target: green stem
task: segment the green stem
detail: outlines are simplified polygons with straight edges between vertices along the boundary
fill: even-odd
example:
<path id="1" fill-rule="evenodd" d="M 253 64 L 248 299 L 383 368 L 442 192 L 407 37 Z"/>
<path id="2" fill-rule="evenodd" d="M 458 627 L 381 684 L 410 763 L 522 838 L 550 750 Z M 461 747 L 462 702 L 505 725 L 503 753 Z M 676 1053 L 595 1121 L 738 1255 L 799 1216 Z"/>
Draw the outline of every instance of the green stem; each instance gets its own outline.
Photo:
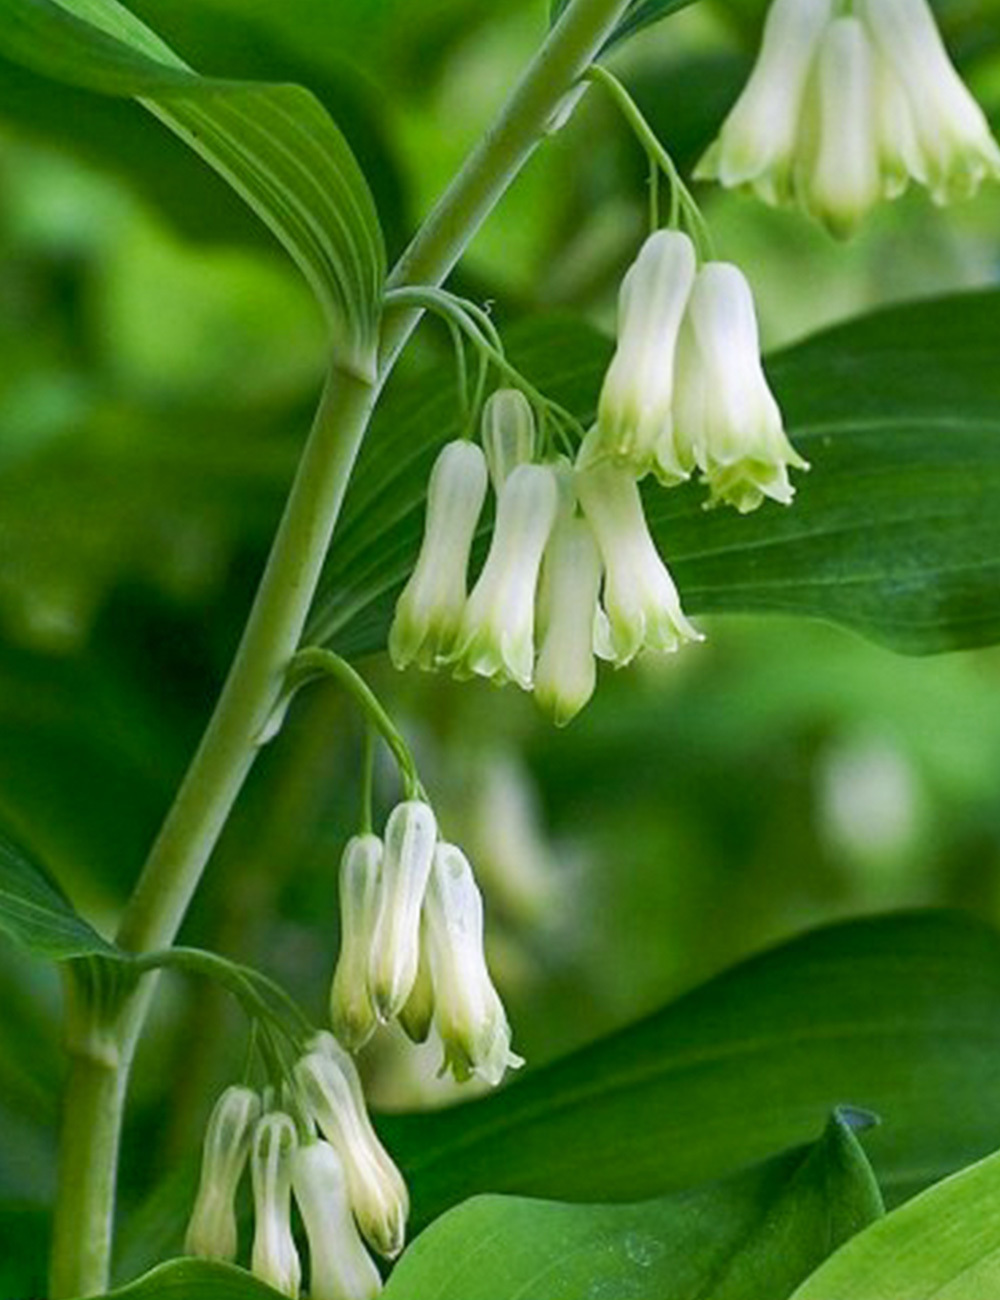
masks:
<path id="1" fill-rule="evenodd" d="M 397 312 L 383 329 L 378 382 L 374 386 L 336 370 L 331 373 L 240 645 L 213 716 L 124 913 L 118 937 L 121 945 L 140 953 L 170 945 L 256 753 L 258 739 L 279 698 L 287 666 L 296 650 L 354 462 L 380 389 L 420 317 L 419 308 Z M 390 285 L 442 283 L 543 136 L 558 104 L 589 66 L 630 0 L 572 0 L 490 129 L 480 141 L 391 274 Z M 105 1291 L 109 1280 L 116 1165 L 128 1069 L 152 991 L 153 978 L 147 977 L 123 1004 L 114 1029 L 118 1059 L 97 1059 L 85 1050 L 73 1052 L 65 1095 L 53 1248 L 51 1300 L 64 1300 Z"/>

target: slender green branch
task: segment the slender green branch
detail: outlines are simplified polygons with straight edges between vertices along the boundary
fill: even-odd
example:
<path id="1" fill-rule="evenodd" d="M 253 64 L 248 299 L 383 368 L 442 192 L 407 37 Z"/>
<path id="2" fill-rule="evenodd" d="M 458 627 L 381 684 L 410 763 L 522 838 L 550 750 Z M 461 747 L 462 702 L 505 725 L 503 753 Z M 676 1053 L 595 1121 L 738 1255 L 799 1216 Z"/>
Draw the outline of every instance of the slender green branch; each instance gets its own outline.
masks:
<path id="1" fill-rule="evenodd" d="M 283 690 L 286 669 L 295 653 L 351 473 L 378 393 L 419 319 L 419 307 L 396 313 L 383 327 L 378 381 L 372 385 L 334 368 L 329 377 L 245 631 L 221 696 L 124 914 L 118 937 L 121 945 L 139 953 L 172 945 L 196 886 L 258 750 L 258 740 Z M 545 133 L 559 103 L 588 68 L 630 0 L 572 0 L 498 116 L 423 225 L 390 276 L 391 285 L 442 283 Z M 86 1024 L 71 1042 L 70 1070 L 65 1093 L 51 1273 L 51 1300 L 65 1300 L 106 1291 L 109 1278 L 117 1160 L 126 1083 L 132 1054 L 153 989 L 148 976 L 123 1003 L 114 1030 L 117 1060 L 96 1060 L 87 1050 Z"/>

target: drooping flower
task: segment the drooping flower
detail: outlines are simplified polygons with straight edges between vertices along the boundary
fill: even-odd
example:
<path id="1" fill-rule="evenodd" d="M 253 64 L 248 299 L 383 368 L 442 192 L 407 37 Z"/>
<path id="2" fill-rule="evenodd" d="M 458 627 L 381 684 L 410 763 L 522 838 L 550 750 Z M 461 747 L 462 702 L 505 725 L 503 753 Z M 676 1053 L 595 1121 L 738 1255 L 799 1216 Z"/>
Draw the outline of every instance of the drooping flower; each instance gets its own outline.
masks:
<path id="1" fill-rule="evenodd" d="M 410 1202 L 403 1179 L 375 1133 L 367 1114 L 359 1078 L 352 1059 L 330 1034 L 317 1035 L 310 1051 L 295 1064 L 295 1080 L 303 1104 L 343 1163 L 352 1211 L 364 1238 L 381 1254 L 392 1259 L 402 1250 Z"/>
<path id="2" fill-rule="evenodd" d="M 460 440 L 447 443 L 437 458 L 429 480 L 424 537 L 416 566 L 398 601 L 387 645 L 394 666 L 401 669 L 413 662 L 424 668 L 432 668 L 451 648 L 466 601 L 466 584 L 470 550 L 487 489 L 487 465 L 481 448 L 470 442 Z"/>
<path id="3" fill-rule="evenodd" d="M 847 8 L 831 0 L 774 0 L 766 21 L 761 50 L 750 80 L 694 174 L 731 187 L 747 187 L 771 204 L 797 202 L 837 235 L 848 235 L 879 199 L 899 197 L 911 179 L 928 187 L 936 203 L 973 195 L 986 177 L 1000 178 L 1000 151 L 983 114 L 950 61 L 927 0 L 857 0 Z"/>
<path id="4" fill-rule="evenodd" d="M 770 391 L 760 361 L 759 339 L 752 293 L 743 274 L 732 264 L 710 261 L 699 271 L 689 302 L 681 337 L 675 415 L 678 432 L 689 442 L 711 490 L 712 501 L 727 501 L 743 513 L 758 507 L 765 496 L 788 505 L 794 492 L 788 478 L 788 467 L 809 468 L 785 437 L 780 410 Z"/>
<path id="5" fill-rule="evenodd" d="M 491 482 L 495 493 L 499 494 L 511 472 L 517 465 L 532 462 L 535 452 L 535 419 L 531 406 L 521 391 L 507 388 L 495 391 L 484 405 L 481 427 L 483 444 Z"/>
<path id="6" fill-rule="evenodd" d="M 275 1111 L 262 1116 L 254 1129 L 250 1161 L 254 1202 L 254 1234 L 251 1263 L 253 1273 L 274 1288 L 291 1297 L 298 1297 L 301 1280 L 301 1267 L 291 1228 L 290 1207 L 292 1160 L 298 1145 L 295 1125 L 288 1115 Z"/>
<path id="7" fill-rule="evenodd" d="M 623 280 L 619 297 L 617 346 L 600 394 L 596 429 L 587 438 L 581 453 L 581 468 L 609 461 L 615 465 L 628 467 L 637 478 L 653 470 L 666 485 L 684 480 L 692 467 L 671 455 L 672 407 L 675 355 L 680 324 L 695 275 L 696 257 L 690 237 L 678 231 L 661 230 L 649 236 Z"/>
<path id="8" fill-rule="evenodd" d="M 370 947 L 368 985 L 376 1013 L 385 1022 L 396 1016 L 409 998 L 417 976 L 419 957 L 420 915 L 437 834 L 436 820 L 429 805 L 419 800 L 408 800 L 396 806 L 387 820 L 384 833 L 384 848 L 377 890 L 377 908 Z"/>
<path id="9" fill-rule="evenodd" d="M 502 683 L 512 680 L 528 691 L 533 679 L 535 598 L 542 555 L 557 514 L 559 494 L 556 473 L 551 465 L 520 464 L 509 473 L 499 494 L 495 527 L 486 563 L 466 603 L 452 658 L 457 676 L 481 675 Z"/>
<path id="10" fill-rule="evenodd" d="M 577 473 L 577 489 L 584 514 L 594 532 L 605 568 L 603 600 L 608 622 L 608 645 L 596 648 L 621 666 L 629 662 L 643 647 L 674 652 L 683 641 L 700 640 L 700 635 L 683 614 L 675 585 L 658 554 L 646 524 L 637 484 L 628 471 L 607 464 Z"/>
<path id="11" fill-rule="evenodd" d="M 433 982 L 435 1023 L 445 1048 L 444 1068 L 449 1068 L 459 1082 L 476 1074 L 494 1086 L 499 1083 L 508 1067 L 516 1067 L 524 1062 L 509 1050 L 511 1034 L 504 1008 L 490 977 L 483 947 L 483 902 L 465 854 L 454 845 L 441 842 L 437 845 L 425 906 L 426 933 Z"/>
<path id="12" fill-rule="evenodd" d="M 260 1100 L 256 1093 L 247 1088 L 234 1086 L 226 1089 L 219 1098 L 208 1121 L 204 1142 L 200 1184 L 186 1235 L 186 1249 L 189 1254 L 210 1260 L 233 1261 L 237 1252 L 237 1225 L 235 1211 L 236 1192 L 250 1149 L 253 1128 L 260 1112 Z"/>
<path id="13" fill-rule="evenodd" d="M 292 1187 L 303 1221 L 309 1246 L 309 1300 L 373 1300 L 382 1290 L 380 1275 L 361 1240 L 352 1217 L 346 1177 L 343 1164 L 333 1147 L 325 1141 L 315 1141 L 296 1150 L 292 1162 Z"/>
<path id="14" fill-rule="evenodd" d="M 330 1008 L 332 1025 L 339 1039 L 351 1050 L 359 1050 L 374 1032 L 377 1018 L 369 990 L 368 977 L 377 912 L 379 879 L 383 853 L 382 841 L 372 833 L 352 837 L 346 845 L 340 867 L 341 945 L 331 990 Z"/>
<path id="15" fill-rule="evenodd" d="M 411 1041 L 419 1044 L 426 1041 L 433 1021 L 434 1007 L 434 990 L 428 954 L 424 920 L 421 924 L 420 954 L 416 979 L 409 996 L 398 1016 L 400 1024 Z"/>
<path id="16" fill-rule="evenodd" d="M 535 670 L 535 696 L 540 706 L 552 715 L 557 725 L 566 725 L 588 702 L 596 685 L 596 669 L 593 650 L 594 628 L 602 571 L 601 558 L 589 524 L 583 519 L 566 512 L 556 525 L 545 553 L 539 594 L 538 611 L 540 650 Z"/>

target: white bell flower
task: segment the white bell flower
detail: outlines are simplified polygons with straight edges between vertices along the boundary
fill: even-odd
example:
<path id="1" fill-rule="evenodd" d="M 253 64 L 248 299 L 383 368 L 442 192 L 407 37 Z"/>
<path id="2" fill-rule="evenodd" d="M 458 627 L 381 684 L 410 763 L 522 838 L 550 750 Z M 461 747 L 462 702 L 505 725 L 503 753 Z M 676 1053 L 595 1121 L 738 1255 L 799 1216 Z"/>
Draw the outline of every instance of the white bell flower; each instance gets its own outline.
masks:
<path id="1" fill-rule="evenodd" d="M 499 494 L 511 471 L 518 465 L 534 460 L 536 435 L 535 420 L 531 406 L 524 394 L 517 389 L 500 389 L 493 393 L 484 405 L 481 426 L 483 446 L 494 492 Z"/>
<path id="2" fill-rule="evenodd" d="M 540 706 L 552 715 L 557 725 L 566 725 L 588 702 L 596 685 L 596 669 L 593 650 L 593 630 L 599 596 L 602 568 L 600 554 L 590 526 L 585 520 L 566 513 L 561 517 L 552 534 L 544 557 L 538 604 L 540 650 L 535 670 L 534 694 Z"/>
<path id="3" fill-rule="evenodd" d="M 474 536 L 486 494 L 488 478 L 486 461 L 481 448 L 470 442 L 459 440 L 446 444 L 436 460 L 429 479 L 424 537 L 416 566 L 399 599 L 387 642 L 392 663 L 401 670 L 413 662 L 426 669 L 432 668 L 450 650 L 466 601 L 467 570 Z"/>
<path id="4" fill-rule="evenodd" d="M 386 1257 L 396 1257 L 404 1245 L 409 1199 L 402 1177 L 379 1140 L 369 1120 L 356 1068 L 350 1057 L 330 1035 L 318 1035 L 312 1049 L 296 1063 L 294 1074 L 302 1103 L 343 1163 L 352 1211 L 363 1235 L 373 1248 Z"/>
<path id="5" fill-rule="evenodd" d="M 683 614 L 675 585 L 658 554 L 646 524 L 637 484 L 628 472 L 607 464 L 577 473 L 577 488 L 581 505 L 596 538 L 605 569 L 603 598 L 607 619 L 608 646 L 596 645 L 597 650 L 620 665 L 628 663 L 643 647 L 673 652 L 685 641 L 701 640 L 700 635 Z"/>
<path id="6" fill-rule="evenodd" d="M 372 935 L 369 959 L 369 989 L 376 1013 L 381 1020 L 388 1021 L 397 1015 L 410 996 L 418 971 L 421 910 L 437 834 L 436 820 L 430 806 L 421 800 L 407 800 L 396 806 L 387 820 L 384 833 L 384 848 L 377 892 L 377 909 Z"/>
<path id="7" fill-rule="evenodd" d="M 368 975 L 378 903 L 378 890 L 383 851 L 382 841 L 374 833 L 351 837 L 346 846 L 341 860 L 339 886 L 341 929 L 341 943 L 330 995 L 331 1022 L 337 1037 L 355 1052 L 368 1041 L 375 1029 L 377 1018 L 369 990 Z"/>
<path id="8" fill-rule="evenodd" d="M 678 332 L 695 274 L 696 254 L 690 238 L 682 232 L 662 230 L 649 236 L 623 280 L 619 297 L 617 346 L 600 393 L 596 430 L 589 435 L 581 451 L 581 467 L 600 464 L 604 460 L 630 468 L 637 478 L 653 469 L 666 485 L 684 480 L 693 467 L 656 453 L 669 445 L 672 431 L 671 408 Z"/>
<path id="9" fill-rule="evenodd" d="M 837 237 L 848 237 L 883 195 L 882 160 L 879 135 L 872 125 L 877 121 L 879 86 L 877 57 L 861 20 L 847 15 L 832 22 L 823 35 L 817 55 L 814 77 L 814 101 L 810 108 L 811 128 L 799 167 L 798 188 L 804 207 Z"/>
<path id="10" fill-rule="evenodd" d="M 187 1253 L 206 1259 L 232 1262 L 237 1254 L 237 1224 L 235 1212 L 235 1195 L 250 1149 L 253 1127 L 260 1113 L 260 1100 L 255 1092 L 245 1087 L 233 1086 L 222 1093 L 208 1121 L 204 1142 L 200 1184 L 186 1235 L 185 1246 Z"/>
<path id="11" fill-rule="evenodd" d="M 254 1129 L 250 1161 L 254 1203 L 255 1226 L 251 1260 L 252 1272 L 273 1288 L 291 1297 L 298 1297 L 301 1281 L 301 1267 L 291 1228 L 290 1213 L 291 1177 L 292 1159 L 298 1145 L 295 1123 L 283 1112 L 270 1112 L 261 1118 Z"/>
<path id="12" fill-rule="evenodd" d="M 559 495 L 556 471 L 551 465 L 521 464 L 511 471 L 499 493 L 495 528 L 486 563 L 468 599 L 461 622 L 452 659 L 456 676 L 482 675 L 502 684 L 512 679 L 525 690 L 531 690 L 534 655 L 534 620 L 535 600 L 542 555 L 556 517 Z"/>
<path id="13" fill-rule="evenodd" d="M 809 468 L 785 437 L 780 410 L 770 391 L 760 362 L 759 339 L 752 293 L 744 275 L 731 263 L 711 262 L 704 265 L 696 279 L 682 333 L 675 411 L 677 424 L 691 442 L 703 474 L 710 487 L 712 501 L 727 501 L 743 514 L 757 507 L 766 496 L 787 505 L 795 492 L 788 478 L 788 467 Z"/>
<path id="14" fill-rule="evenodd" d="M 493 1086 L 499 1083 L 508 1067 L 518 1067 L 524 1062 L 510 1051 L 511 1032 L 504 1009 L 489 974 L 484 951 L 482 899 L 466 856 L 456 846 L 442 842 L 437 845 L 425 906 L 428 949 L 435 993 L 435 1024 L 445 1047 L 444 1068 L 450 1068 L 457 1081 L 465 1081 L 475 1073 Z"/>
<path id="15" fill-rule="evenodd" d="M 789 202 L 793 196 L 793 175 L 809 79 L 821 38 L 835 12 L 835 0 L 774 0 L 766 19 L 760 52 L 749 80 L 716 138 L 693 173 L 697 179 L 714 179 L 727 188 L 748 187 L 767 203 Z"/>
<path id="16" fill-rule="evenodd" d="M 398 1016 L 399 1023 L 412 1042 L 419 1044 L 425 1042 L 429 1034 L 433 1022 L 434 1004 L 434 991 L 427 947 L 425 922 L 422 918 L 421 925 L 420 952 L 416 980 L 408 998 Z"/>
<path id="17" fill-rule="evenodd" d="M 309 1300 L 373 1300 L 382 1290 L 380 1275 L 360 1238 L 352 1216 L 344 1167 L 334 1148 L 325 1141 L 317 1141 L 297 1149 L 292 1162 L 292 1185 L 309 1243 Z"/>
<path id="18" fill-rule="evenodd" d="M 903 88 L 909 108 L 920 159 L 915 178 L 927 185 L 938 204 L 973 195 L 985 178 L 1000 178 L 1000 150 L 984 115 L 952 64 L 926 0 L 858 0 L 857 11 L 868 27 L 875 46 Z"/>

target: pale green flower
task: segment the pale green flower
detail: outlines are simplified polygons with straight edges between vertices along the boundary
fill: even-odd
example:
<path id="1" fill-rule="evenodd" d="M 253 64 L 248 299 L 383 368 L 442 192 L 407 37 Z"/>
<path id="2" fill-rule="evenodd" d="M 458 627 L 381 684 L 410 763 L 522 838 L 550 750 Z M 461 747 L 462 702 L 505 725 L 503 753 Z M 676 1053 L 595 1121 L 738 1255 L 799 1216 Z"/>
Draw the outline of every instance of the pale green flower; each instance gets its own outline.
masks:
<path id="1" fill-rule="evenodd" d="M 538 606 L 540 650 L 535 670 L 534 694 L 540 706 L 552 715 L 557 725 L 565 725 L 584 707 L 593 693 L 596 682 L 596 668 L 593 650 L 594 626 L 602 573 L 601 558 L 591 529 L 586 520 L 567 513 L 557 522 L 544 556 Z"/>
<path id="2" fill-rule="evenodd" d="M 316 1141 L 297 1149 L 292 1161 L 292 1186 L 305 1229 L 309 1247 L 309 1300 L 373 1300 L 382 1290 L 380 1275 L 360 1238 L 352 1216 L 346 1176 L 342 1162 L 333 1147 L 325 1141 Z"/>
<path id="3" fill-rule="evenodd" d="M 377 911 L 379 880 L 384 847 L 380 838 L 371 833 L 352 837 L 345 847 L 340 866 L 340 906 L 341 934 L 340 949 L 330 995 L 331 1023 L 339 1039 L 349 1048 L 356 1051 L 371 1037 L 378 1021 L 369 990 L 368 976 Z"/>
<path id="4" fill-rule="evenodd" d="M 387 820 L 384 835 L 384 848 L 377 892 L 377 908 L 370 947 L 368 975 L 369 988 L 377 1015 L 385 1022 L 396 1016 L 409 998 L 417 976 L 419 956 L 420 915 L 437 835 L 435 816 L 429 805 L 419 800 L 408 800 L 396 806 Z"/>
<path id="5" fill-rule="evenodd" d="M 235 1195 L 250 1149 L 253 1127 L 260 1113 L 260 1100 L 255 1091 L 234 1085 L 222 1093 L 208 1121 L 204 1142 L 200 1183 L 185 1240 L 186 1252 L 202 1258 L 223 1261 L 234 1261 L 237 1251 L 237 1225 L 235 1211 Z"/>
<path id="6" fill-rule="evenodd" d="M 298 1145 L 296 1127 L 289 1116 L 280 1112 L 270 1112 L 261 1118 L 254 1129 L 250 1160 L 254 1203 L 254 1235 L 251 1259 L 252 1272 L 273 1288 L 291 1297 L 298 1297 L 301 1281 L 301 1267 L 291 1228 L 291 1177 L 292 1159 Z"/>

